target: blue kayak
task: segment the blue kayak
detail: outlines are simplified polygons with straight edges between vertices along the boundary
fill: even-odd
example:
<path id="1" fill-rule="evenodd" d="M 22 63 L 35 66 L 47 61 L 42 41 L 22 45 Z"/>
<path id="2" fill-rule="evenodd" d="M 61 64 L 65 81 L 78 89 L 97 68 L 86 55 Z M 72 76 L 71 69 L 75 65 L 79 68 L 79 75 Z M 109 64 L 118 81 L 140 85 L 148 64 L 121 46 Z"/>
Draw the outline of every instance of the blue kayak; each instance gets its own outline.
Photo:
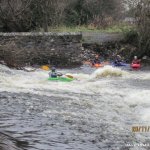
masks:
<path id="1" fill-rule="evenodd" d="M 112 65 L 112 66 L 119 67 L 125 67 L 130 65 L 122 62 L 118 63 L 113 62 Z"/>

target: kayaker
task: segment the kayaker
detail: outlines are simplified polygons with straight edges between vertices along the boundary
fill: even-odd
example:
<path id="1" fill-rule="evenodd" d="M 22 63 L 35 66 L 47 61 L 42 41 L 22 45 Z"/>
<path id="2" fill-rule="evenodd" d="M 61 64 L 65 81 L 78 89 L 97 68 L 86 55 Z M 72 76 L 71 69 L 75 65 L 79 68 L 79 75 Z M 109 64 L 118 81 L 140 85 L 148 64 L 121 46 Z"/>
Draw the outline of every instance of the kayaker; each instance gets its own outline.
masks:
<path id="1" fill-rule="evenodd" d="M 54 78 L 58 78 L 56 77 L 60 76 L 58 77 L 63 76 L 63 74 L 59 72 L 56 72 L 56 68 L 54 67 L 53 66 L 50 73 L 49 71 L 49 77 Z"/>
<path id="2" fill-rule="evenodd" d="M 50 73 L 49 71 L 49 77 L 53 78 L 57 78 L 57 76 L 58 76 L 56 72 L 56 68 L 54 67 L 53 66 Z"/>
<path id="3" fill-rule="evenodd" d="M 93 59 L 92 65 L 98 64 L 102 64 L 101 63 L 100 55 L 96 55 L 94 61 Z"/>
<path id="4" fill-rule="evenodd" d="M 119 65 L 124 62 L 123 61 L 123 60 L 121 56 L 119 55 L 117 55 L 115 59 L 114 64 Z"/>
<path id="5" fill-rule="evenodd" d="M 132 64 L 140 64 L 141 60 L 138 59 L 137 56 L 134 56 L 134 59 L 132 60 Z"/>

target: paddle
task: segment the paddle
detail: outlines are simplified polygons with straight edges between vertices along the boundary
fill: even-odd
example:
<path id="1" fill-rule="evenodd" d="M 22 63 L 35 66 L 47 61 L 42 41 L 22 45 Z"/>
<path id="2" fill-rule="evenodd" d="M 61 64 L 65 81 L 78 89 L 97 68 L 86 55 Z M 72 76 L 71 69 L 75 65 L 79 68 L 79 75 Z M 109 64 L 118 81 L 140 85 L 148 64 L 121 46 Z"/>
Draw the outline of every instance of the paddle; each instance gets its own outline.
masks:
<path id="1" fill-rule="evenodd" d="M 75 78 L 71 75 L 66 75 L 67 77 L 72 79 Z"/>
<path id="2" fill-rule="evenodd" d="M 72 79 L 75 78 L 71 75 L 64 75 L 67 77 Z M 59 72 L 57 72 L 57 76 L 63 76 L 63 74 Z"/>
<path id="3" fill-rule="evenodd" d="M 57 76 L 62 76 L 63 74 L 59 72 L 57 72 Z"/>

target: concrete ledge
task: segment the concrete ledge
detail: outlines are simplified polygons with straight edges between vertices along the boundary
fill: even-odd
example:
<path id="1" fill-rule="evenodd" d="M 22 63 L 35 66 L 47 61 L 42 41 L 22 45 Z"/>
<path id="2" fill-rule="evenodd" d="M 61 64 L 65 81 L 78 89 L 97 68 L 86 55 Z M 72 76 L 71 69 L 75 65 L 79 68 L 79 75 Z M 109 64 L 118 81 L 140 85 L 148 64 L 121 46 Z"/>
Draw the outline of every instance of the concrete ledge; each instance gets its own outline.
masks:
<path id="1" fill-rule="evenodd" d="M 105 33 L 97 32 L 99 33 L 95 32 L 84 32 L 82 33 L 83 39 L 83 43 L 87 43 L 90 44 L 95 43 L 99 44 L 103 43 L 102 44 L 106 42 L 119 42 L 123 40 L 124 38 L 123 34 L 119 33 Z"/>
<path id="2" fill-rule="evenodd" d="M 73 35 L 73 36 L 76 35 L 82 35 L 82 33 L 80 32 L 18 32 L 6 33 L 0 32 L 0 36 L 7 36 L 5 37 L 10 36 L 61 36 L 70 35 L 68 36 Z"/>

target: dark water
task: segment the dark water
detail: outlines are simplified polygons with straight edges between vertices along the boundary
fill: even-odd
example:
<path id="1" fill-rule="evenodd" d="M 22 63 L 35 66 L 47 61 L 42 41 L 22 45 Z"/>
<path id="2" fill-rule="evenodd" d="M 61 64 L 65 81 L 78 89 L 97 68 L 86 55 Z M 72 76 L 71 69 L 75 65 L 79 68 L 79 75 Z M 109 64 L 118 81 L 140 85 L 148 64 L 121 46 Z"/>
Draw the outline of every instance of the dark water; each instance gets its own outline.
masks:
<path id="1" fill-rule="evenodd" d="M 65 150 L 114 150 L 128 150 L 130 149 L 135 150 L 150 149 L 148 142 L 150 145 L 149 133 L 132 133 L 131 129 L 133 125 L 150 125 L 150 99 L 149 101 L 150 93 L 150 71 L 134 73 L 136 72 L 123 72 L 125 71 L 110 68 L 98 71 L 96 75 L 99 79 L 93 78 L 89 81 L 90 75 L 82 74 L 80 69 L 74 73 L 82 80 L 71 83 L 49 83 L 41 78 L 47 76 L 47 73 L 39 71 L 31 74 L 19 71 L 10 70 L 2 66 L 0 75 L 1 77 L 0 82 L 1 86 L 0 91 L 0 150 L 4 147 L 4 150 Z M 131 144 L 141 144 L 148 144 L 145 146 L 136 146 Z M 69 70 L 63 70 L 64 72 L 68 72 Z M 86 81 L 81 79 L 86 78 Z M 121 72 L 121 78 L 119 75 Z"/>

